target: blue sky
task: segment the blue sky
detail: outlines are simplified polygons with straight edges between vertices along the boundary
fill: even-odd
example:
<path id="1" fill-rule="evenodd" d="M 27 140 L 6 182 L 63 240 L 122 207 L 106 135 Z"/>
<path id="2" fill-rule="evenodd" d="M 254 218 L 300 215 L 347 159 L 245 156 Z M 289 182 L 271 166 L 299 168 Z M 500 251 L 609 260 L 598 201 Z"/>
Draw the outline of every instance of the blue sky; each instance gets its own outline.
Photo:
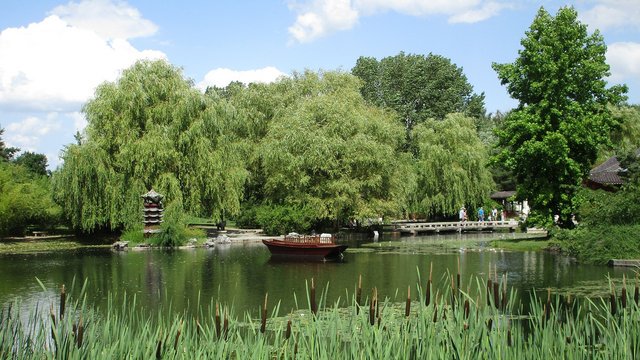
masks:
<path id="1" fill-rule="evenodd" d="M 443 55 L 461 67 L 477 93 L 485 92 L 488 112 L 505 111 L 515 106 L 491 68 L 491 62 L 512 62 L 517 56 L 521 40 L 541 5 L 554 15 L 560 6 L 573 5 L 590 30 L 600 29 L 608 46 L 607 58 L 612 72 L 610 83 L 626 83 L 629 87 L 629 103 L 640 104 L 640 3 L 636 0 L 578 0 L 573 2 L 557 1 L 499 0 L 255 0 L 184 1 L 128 0 L 39 1 L 1 0 L 0 6 L 0 127 L 6 129 L 3 138 L 9 145 L 47 155 L 51 169 L 58 165 L 60 152 L 87 124 L 80 110 L 100 82 L 116 80 L 120 71 L 142 58 L 163 58 L 183 69 L 185 75 L 201 88 L 211 85 L 225 86 L 231 80 L 268 82 L 294 71 L 313 70 L 351 70 L 359 56 L 385 57 L 405 53 Z"/>

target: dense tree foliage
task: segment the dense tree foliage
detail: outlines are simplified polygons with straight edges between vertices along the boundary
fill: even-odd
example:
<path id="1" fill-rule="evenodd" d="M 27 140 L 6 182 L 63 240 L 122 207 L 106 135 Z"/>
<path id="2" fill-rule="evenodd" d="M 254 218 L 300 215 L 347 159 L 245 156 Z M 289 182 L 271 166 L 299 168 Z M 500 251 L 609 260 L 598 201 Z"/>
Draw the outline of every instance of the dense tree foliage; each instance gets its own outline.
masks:
<path id="1" fill-rule="evenodd" d="M 442 120 L 449 113 L 460 112 L 476 118 L 484 115 L 484 94 L 476 95 L 473 90 L 462 70 L 446 58 L 438 55 L 430 54 L 426 56 L 422 55 L 408 54 L 402 52 L 395 56 L 386 57 L 379 61 L 371 57 L 360 57 L 357 61 L 352 73 L 365 81 L 361 91 L 364 98 L 371 103 L 384 108 L 390 108 L 396 111 L 400 117 L 407 130 L 411 130 L 414 126 L 432 118 Z"/>
<path id="2" fill-rule="evenodd" d="M 44 176 L 49 174 L 47 169 L 48 163 L 46 156 L 43 154 L 35 153 L 27 151 L 22 153 L 14 159 L 14 163 L 21 166 L 25 167 L 29 171 L 35 174 Z"/>
<path id="3" fill-rule="evenodd" d="M 597 31 L 589 36 L 586 26 L 578 21 L 576 11 L 572 8 L 561 8 L 554 17 L 541 8 L 521 42 L 523 47 L 514 63 L 493 65 L 503 85 L 507 85 L 509 94 L 520 102 L 518 107 L 509 114 L 498 134 L 501 151 L 497 159 L 513 170 L 518 182 L 518 195 L 529 200 L 533 211 L 548 222 L 556 214 L 560 216 L 560 225 L 572 227 L 571 219 L 575 206 L 574 199 L 576 191 L 596 159 L 599 147 L 608 142 L 610 133 L 616 124 L 607 106 L 611 103 L 615 104 L 623 100 L 624 87 L 607 88 L 605 79 L 609 74 L 609 67 L 605 60 L 606 47 L 602 37 Z"/>
<path id="4" fill-rule="evenodd" d="M 417 160 L 415 164 L 417 180 L 409 208 L 413 212 L 417 212 L 427 215 L 454 215 L 463 206 L 469 206 L 473 208 L 484 203 L 494 186 L 490 173 L 487 167 L 488 155 L 487 149 L 481 141 L 476 132 L 474 120 L 461 114 L 450 114 L 443 121 L 429 120 L 415 127 L 413 133 L 414 141 L 418 146 Z"/>
<path id="5" fill-rule="evenodd" d="M 12 159 L 15 154 L 15 153 L 19 151 L 19 149 L 12 147 L 6 147 L 6 146 L 3 139 L 2 140 L 2 136 L 4 132 L 4 128 L 0 128 L 0 161 L 8 161 Z"/>
<path id="6" fill-rule="evenodd" d="M 279 99 L 290 99 L 281 103 L 268 125 L 267 131 L 257 150 L 264 175 L 264 203 L 271 206 L 283 206 L 290 209 L 287 213 L 314 223 L 325 221 L 338 225 L 351 219 L 363 219 L 397 213 L 404 197 L 406 172 L 408 168 L 408 157 L 399 152 L 404 134 L 402 128 L 389 113 L 366 104 L 359 92 L 360 81 L 354 76 L 337 72 L 316 73 L 306 72 L 272 85 L 274 92 L 285 90 L 286 94 Z"/>
<path id="7" fill-rule="evenodd" d="M 614 119 L 619 125 L 612 133 L 612 142 L 613 144 L 612 151 L 608 152 L 602 160 L 604 160 L 610 156 L 616 154 L 623 155 L 631 153 L 640 148 L 640 105 L 634 105 L 632 106 L 623 106 L 611 107 L 612 114 Z"/>
<path id="8" fill-rule="evenodd" d="M 23 235 L 28 226 L 34 226 L 40 228 L 46 228 L 58 222 L 62 210 L 52 200 L 49 178 L 30 172 L 24 167 L 9 163 L 0 161 L 0 236 L 11 235 Z"/>
<path id="9" fill-rule="evenodd" d="M 165 195 L 166 203 L 177 203 L 179 207 L 192 214 L 219 217 L 223 210 L 230 213 L 237 212 L 246 174 L 233 129 L 240 121 L 226 103 L 204 95 L 194 88 L 192 83 L 184 79 L 180 70 L 162 61 L 141 61 L 125 71 L 117 82 L 104 84 L 98 87 L 95 97 L 82 108 L 87 118 L 86 138 L 78 144 L 69 145 L 63 152 L 64 165 L 54 176 L 55 195 L 74 227 L 88 232 L 103 228 L 116 229 L 133 227 L 140 222 L 141 204 L 140 195 L 152 188 Z"/>

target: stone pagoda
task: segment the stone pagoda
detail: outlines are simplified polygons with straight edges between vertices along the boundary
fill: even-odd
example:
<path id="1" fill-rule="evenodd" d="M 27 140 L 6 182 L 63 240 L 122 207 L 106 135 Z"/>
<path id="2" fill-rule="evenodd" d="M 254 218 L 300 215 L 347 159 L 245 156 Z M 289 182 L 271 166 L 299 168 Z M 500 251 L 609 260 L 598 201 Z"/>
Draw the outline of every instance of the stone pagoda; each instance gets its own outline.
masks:
<path id="1" fill-rule="evenodd" d="M 162 201 L 164 196 L 151 189 L 149 192 L 141 196 L 144 202 L 143 204 L 144 220 L 143 219 L 144 227 L 143 232 L 146 237 L 161 232 L 160 226 L 162 222 L 163 214 L 163 208 Z"/>

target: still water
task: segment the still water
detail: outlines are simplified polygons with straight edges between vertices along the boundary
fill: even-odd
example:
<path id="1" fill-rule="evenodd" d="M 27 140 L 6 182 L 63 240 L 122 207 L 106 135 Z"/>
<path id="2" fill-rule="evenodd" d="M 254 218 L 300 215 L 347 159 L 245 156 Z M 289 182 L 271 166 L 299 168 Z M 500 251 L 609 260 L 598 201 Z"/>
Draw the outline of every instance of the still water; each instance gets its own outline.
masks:
<path id="1" fill-rule="evenodd" d="M 530 291 L 546 291 L 547 287 L 559 292 L 577 295 L 604 295 L 608 289 L 608 276 L 618 282 L 624 274 L 631 279 L 635 278 L 635 270 L 577 264 L 566 257 L 545 252 L 502 252 L 488 247 L 487 240 L 503 237 L 514 238 L 518 234 L 499 234 L 439 235 L 395 238 L 373 243 L 369 240 L 349 240 L 350 249 L 342 262 L 285 262 L 272 260 L 266 247 L 260 243 L 222 245 L 209 249 L 189 249 L 166 252 L 157 250 L 114 252 L 108 249 L 89 249 L 22 255 L 0 255 L 0 306 L 19 298 L 24 309 L 56 302 L 61 284 L 81 283 L 86 279 L 89 305 L 105 308 L 109 292 L 120 300 L 126 292 L 128 298 L 135 294 L 138 305 L 152 312 L 161 305 L 177 312 L 194 308 L 197 303 L 208 305 L 212 300 L 230 305 L 239 313 L 247 311 L 256 316 L 265 294 L 269 292 L 269 304 L 281 303 L 281 313 L 296 308 L 295 297 L 302 308 L 306 303 L 306 283 L 313 277 L 319 289 L 328 288 L 327 303 L 344 302 L 353 295 L 360 273 L 363 280 L 363 292 L 366 296 L 373 287 L 377 287 L 379 296 L 403 302 L 407 287 L 426 282 L 432 262 L 434 283 L 438 283 L 448 271 L 455 274 L 459 263 L 464 289 L 472 275 L 485 279 L 490 266 L 496 268 L 499 276 L 507 274 L 509 286 L 515 288 L 523 298 L 528 298 Z M 40 280 L 47 290 L 43 290 L 36 279 Z"/>

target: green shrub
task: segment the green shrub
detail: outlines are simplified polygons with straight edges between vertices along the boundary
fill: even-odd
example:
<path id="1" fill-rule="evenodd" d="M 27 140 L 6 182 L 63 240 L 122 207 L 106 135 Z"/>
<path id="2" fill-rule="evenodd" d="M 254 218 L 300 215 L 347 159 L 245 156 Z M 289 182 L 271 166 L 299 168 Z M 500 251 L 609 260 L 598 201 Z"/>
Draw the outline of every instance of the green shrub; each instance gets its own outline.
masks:
<path id="1" fill-rule="evenodd" d="M 236 226 L 243 229 L 248 229 L 261 227 L 257 220 L 257 207 L 252 204 L 247 204 L 243 205 L 239 215 L 234 218 Z"/>
<path id="2" fill-rule="evenodd" d="M 256 208 L 256 220 L 265 233 L 269 235 L 274 235 L 285 234 L 293 231 L 302 233 L 307 232 L 312 228 L 314 221 L 313 216 L 311 211 L 305 207 L 298 207 L 282 205 L 271 206 L 269 205 L 264 205 Z"/>
<path id="3" fill-rule="evenodd" d="M 162 231 L 157 235 L 151 238 L 152 244 L 165 247 L 175 247 L 183 245 L 189 237 L 187 232 L 186 219 L 180 202 L 171 202 L 165 209 L 161 229 Z"/>
<path id="4" fill-rule="evenodd" d="M 141 228 L 135 228 L 126 231 L 122 233 L 121 237 L 120 235 L 120 240 L 129 242 L 133 244 L 140 244 L 145 243 L 146 240 L 144 236 L 143 229 Z"/>
<path id="5" fill-rule="evenodd" d="M 558 231 L 554 233 L 554 245 L 557 245 L 565 253 L 575 256 L 582 262 L 601 264 L 605 264 L 612 259 L 625 259 L 640 258 L 640 225 L 616 225 L 614 226 L 606 225 L 591 227 L 583 227 L 579 229 Z"/>

